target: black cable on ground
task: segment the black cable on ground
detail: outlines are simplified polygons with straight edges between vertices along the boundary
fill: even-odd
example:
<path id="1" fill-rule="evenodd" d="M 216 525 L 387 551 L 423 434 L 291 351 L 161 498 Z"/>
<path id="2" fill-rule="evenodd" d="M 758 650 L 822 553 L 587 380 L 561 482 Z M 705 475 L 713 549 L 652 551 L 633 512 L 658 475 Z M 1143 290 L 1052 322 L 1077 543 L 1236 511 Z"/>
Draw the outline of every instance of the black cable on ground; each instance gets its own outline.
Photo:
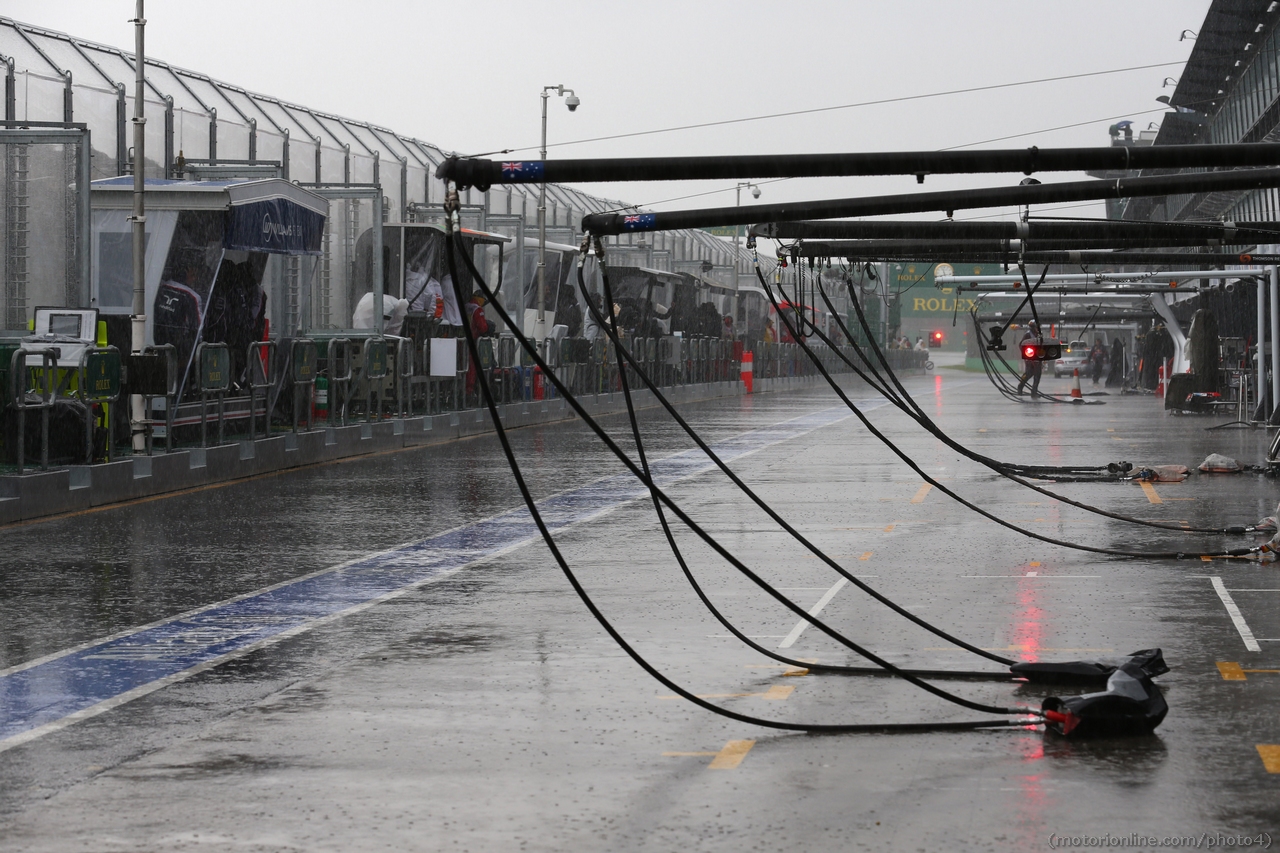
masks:
<path id="1" fill-rule="evenodd" d="M 1118 557 L 1152 559 L 1191 559 L 1202 557 L 1244 556 L 1256 550 L 1250 548 L 1216 553 L 1162 552 L 1140 552 L 1090 546 L 1059 539 L 1034 532 L 1003 519 L 967 500 L 929 475 L 909 456 L 877 429 L 831 376 L 820 358 L 804 343 L 801 329 L 794 328 L 760 273 L 758 254 L 754 259 L 757 274 L 778 317 L 837 395 L 873 435 L 896 455 L 924 481 L 972 511 L 1005 528 L 1041 542 L 1080 551 Z"/>
<path id="2" fill-rule="evenodd" d="M 1073 480 L 1073 475 L 1099 469 L 1017 465 L 1000 461 L 976 452 L 951 438 L 927 415 L 902 384 L 874 339 L 862 308 L 851 292 L 850 298 L 872 351 L 880 362 L 897 392 L 880 383 L 874 383 L 859 370 L 820 329 L 814 328 L 819 337 L 848 365 L 922 427 L 952 449 L 1018 484 L 1058 501 L 1112 519 L 1154 528 L 1185 533 L 1219 535 L 1241 535 L 1253 532 L 1250 526 L 1235 526 L 1223 528 L 1186 528 L 1168 523 L 1138 518 L 1114 512 L 1072 499 L 1022 479 L 1026 476 L 1042 476 L 1063 481 Z M 824 288 L 818 283 L 818 292 L 848 341 L 855 340 L 846 324 L 841 320 Z M 879 379 L 879 372 L 855 342 L 854 349 Z M 1081 477 L 1077 481 L 1098 481 Z"/>
<path id="3" fill-rule="evenodd" d="M 593 300 L 587 298 L 588 309 L 598 326 L 609 336 L 617 351 L 649 388 L 658 402 L 693 441 L 731 481 L 741 491 L 787 533 L 846 580 L 908 620 L 941 638 L 973 653 L 1007 666 L 1014 664 L 1012 660 L 993 654 L 953 636 L 898 605 L 855 576 L 819 548 L 789 523 L 734 472 L 684 419 L 648 375 L 641 364 L 613 332 L 613 324 L 600 313 Z M 511 330 L 527 351 L 533 345 L 524 346 L 524 337 L 514 325 Z M 510 319 L 500 304 L 494 307 L 510 326 Z M 580 271 L 579 285 L 585 290 Z M 531 356 L 538 359 L 535 347 Z M 619 370 L 626 369 L 620 362 Z"/>
<path id="4" fill-rule="evenodd" d="M 1115 473 L 1115 466 L 1048 466 L 1003 462 L 977 453 L 954 441 L 933 422 L 900 382 L 875 340 L 864 312 L 851 287 L 849 296 L 871 348 L 882 365 L 889 378 L 901 393 L 901 397 L 887 388 L 874 363 L 863 350 L 835 309 L 824 289 L 819 281 L 818 291 L 840 330 L 847 338 L 857 354 L 881 382 L 872 384 L 924 428 L 957 451 L 1000 473 L 1070 481 L 1071 476 L 1105 472 Z M 1244 527 L 1191 529 L 1189 532 L 1218 533 L 1244 533 L 1250 531 Z M 832 346 L 846 363 L 858 370 L 819 329 L 815 329 L 825 342 Z M 1116 518 L 1161 527 L 1161 523 L 1124 516 L 1112 515 Z M 1115 476 L 1084 479 L 1078 481 L 1113 481 Z M 1106 512 L 1085 504 L 1076 504 L 1082 508 L 1106 514 Z M 1043 493 L 1069 503 L 1070 500 L 1049 492 Z M 1167 526 L 1163 528 L 1187 532 L 1187 528 Z"/>
<path id="5" fill-rule="evenodd" d="M 655 679 L 687 700 L 716 714 L 742 722 L 769 728 L 817 733 L 847 733 L 893 731 L 932 731 L 1024 726 L 1030 723 L 1026 720 L 968 721 L 959 723 L 875 724 L 846 725 L 789 723 L 754 717 L 716 706 L 688 691 L 661 673 L 629 644 L 596 606 L 565 560 L 538 509 L 510 445 L 486 377 L 477 372 L 482 394 L 504 453 L 523 498 L 539 531 L 565 576 L 593 616 L 622 650 Z M 517 332 L 518 339 L 562 395 L 601 439 L 636 476 L 692 530 L 732 564 L 782 603 L 838 642 L 857 650 L 856 645 L 788 600 L 738 561 L 690 518 L 634 464 L 568 391 L 522 333 Z M 1006 708 L 971 702 L 907 674 L 863 649 L 863 655 L 884 669 L 894 673 L 924 690 L 963 707 L 999 715 L 1042 717 L 1041 713 L 1031 708 Z M 463 302 L 455 255 L 461 254 L 474 278 L 487 296 L 492 294 L 466 252 L 455 248 L 455 209 L 447 209 L 448 261 L 456 300 Z M 463 324 L 470 358 L 479 365 L 479 353 L 474 334 L 469 324 Z M 457 208 L 456 191 L 451 191 L 446 208 Z M 506 314 L 496 299 L 493 303 L 501 316 Z"/>
<path id="6" fill-rule="evenodd" d="M 538 353 L 536 347 L 512 323 L 512 319 L 497 300 L 491 300 L 501 320 L 509 325 L 515 337 L 548 379 L 602 441 L 637 478 L 651 490 L 685 525 L 742 574 L 797 615 L 832 638 L 886 670 L 925 690 L 964 707 L 994 713 L 1025 713 L 1021 710 L 1002 709 L 971 702 L 920 680 L 904 670 L 882 659 L 840 634 L 792 602 L 753 572 L 691 518 L 638 467 L 586 411 Z M 936 635 L 1004 663 L 1007 659 L 999 658 L 950 636 L 909 613 L 904 614 Z M 468 255 L 462 253 L 468 269 L 486 297 L 492 297 L 492 292 Z M 643 381 L 651 385 L 651 381 L 634 360 L 632 354 L 623 347 L 620 352 L 635 366 Z M 867 587 L 870 594 L 900 612 L 900 607 Z M 847 573 L 837 563 L 836 568 L 856 584 L 865 588 L 865 584 Z M 595 310 L 601 328 L 608 333 L 612 327 Z M 694 432 L 695 439 L 715 459 L 719 459 Z M 775 512 L 765 504 L 766 510 L 776 516 Z"/>
<path id="7" fill-rule="evenodd" d="M 889 674 L 883 669 L 826 664 L 809 663 L 782 655 L 757 643 L 732 623 L 710 599 L 690 569 L 669 525 L 659 497 L 650 484 L 649 492 L 667 543 L 683 574 L 706 609 L 721 625 L 746 646 L 767 657 L 789 665 L 827 673 L 852 675 Z M 601 317 L 584 280 L 583 266 L 586 256 L 583 252 L 578 258 L 577 269 L 578 286 L 599 328 L 606 329 L 620 366 L 628 359 L 618 331 L 615 314 L 611 311 Z M 634 406 L 626 366 L 619 369 L 619 380 L 626 404 L 629 422 L 641 469 L 651 485 L 653 480 Z M 1019 680 L 1012 672 L 997 672 L 918 670 L 903 668 L 902 671 L 917 677 L 939 677 L 940 672 L 947 673 L 940 677 L 1012 681 Z M 605 305 L 615 304 L 609 279 L 603 244 L 596 240 L 596 256 L 601 275 Z M 654 394 L 660 394 L 650 380 L 647 385 Z"/>

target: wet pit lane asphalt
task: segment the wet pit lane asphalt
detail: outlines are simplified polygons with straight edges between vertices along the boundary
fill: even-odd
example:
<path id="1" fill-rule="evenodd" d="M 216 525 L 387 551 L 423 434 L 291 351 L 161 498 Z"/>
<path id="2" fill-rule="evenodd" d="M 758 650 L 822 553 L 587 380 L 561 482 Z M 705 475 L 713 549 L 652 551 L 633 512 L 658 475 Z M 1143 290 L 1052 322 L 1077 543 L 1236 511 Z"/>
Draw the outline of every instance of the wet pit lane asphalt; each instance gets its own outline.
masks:
<path id="1" fill-rule="evenodd" d="M 1072 837 L 1185 839 L 1200 849 L 1280 829 L 1280 569 L 1237 561 L 1116 560 L 1036 542 L 987 522 L 926 487 L 819 387 L 711 402 L 685 409 L 697 428 L 734 458 L 733 467 L 808 537 L 891 598 L 965 639 L 1013 658 L 1064 660 L 1162 647 L 1173 671 L 1160 678 L 1171 711 L 1152 737 L 1072 742 L 1031 729 L 925 734 L 813 736 L 783 733 L 715 717 L 676 698 L 632 663 L 591 619 L 529 526 L 495 439 L 485 437 L 335 464 L 0 531 L 0 845 L 0 851 L 334 850 L 1029 850 L 1068 846 Z M 647 499 L 613 476 L 621 470 L 578 423 L 511 433 L 534 493 L 551 508 L 564 552 L 603 610 L 644 655 L 683 686 L 739 712 L 806 722 L 915 722 L 982 718 L 891 679 L 795 674 L 739 644 L 701 608 L 672 559 Z M 1231 418 L 1166 417 L 1154 398 L 1104 397 L 1105 407 L 1022 406 L 1002 400 L 982 376 L 943 369 L 908 382 L 927 412 L 961 441 L 996 458 L 1038 464 L 1196 463 L 1215 450 L 1253 464 L 1265 455 L 1264 431 L 1203 429 Z M 722 542 L 797 602 L 895 662 L 930 668 L 996 668 L 893 615 L 838 579 L 687 451 L 689 444 L 657 410 L 642 414 L 651 459 L 664 459 L 673 495 Z M 870 417 L 936 478 L 986 508 L 1038 532 L 1102 547 L 1181 549 L 1234 547 L 1251 540 L 1175 535 L 1092 516 L 1011 484 L 948 451 L 887 406 L 872 402 Z M 1275 509 L 1277 482 L 1248 474 L 1192 477 L 1183 484 L 1060 484 L 1061 493 L 1141 517 L 1198 524 L 1252 523 Z M 760 644 L 821 662 L 861 662 L 761 594 L 685 530 L 678 533 L 692 568 L 718 605 Z M 1044 688 L 951 680 L 942 684 L 975 701 L 1039 706 Z M 853 399 L 873 401 L 871 391 L 851 383 Z M 627 424 L 616 416 L 605 421 L 621 439 Z"/>

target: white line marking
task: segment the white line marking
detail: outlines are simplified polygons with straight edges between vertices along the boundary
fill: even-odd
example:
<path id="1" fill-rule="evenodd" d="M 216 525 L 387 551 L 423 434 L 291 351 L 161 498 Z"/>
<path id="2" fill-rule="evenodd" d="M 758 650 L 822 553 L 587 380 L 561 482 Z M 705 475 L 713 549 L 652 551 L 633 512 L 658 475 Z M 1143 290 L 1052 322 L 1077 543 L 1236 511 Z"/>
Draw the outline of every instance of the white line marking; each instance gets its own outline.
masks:
<path id="1" fill-rule="evenodd" d="M 808 612 L 810 616 L 816 617 L 822 610 L 848 582 L 846 578 L 840 578 L 819 600 Z M 790 648 L 810 624 L 807 620 L 801 620 L 786 637 L 778 648 L 783 649 Z"/>
<path id="2" fill-rule="evenodd" d="M 767 639 L 782 638 L 784 635 L 745 635 L 752 639 Z M 722 638 L 737 639 L 736 635 L 728 634 L 714 634 L 712 635 L 706 635 L 707 638 Z"/>
<path id="3" fill-rule="evenodd" d="M 1033 571 L 1029 573 L 1018 575 L 974 575 L 960 576 L 965 579 L 996 578 L 1015 578 L 1020 579 L 1033 578 L 1039 580 L 1066 579 L 1078 579 L 1101 578 L 1097 575 L 1070 576 L 1072 575 L 1039 575 Z"/>
<path id="4" fill-rule="evenodd" d="M 1227 590 L 1230 592 L 1280 592 L 1280 589 L 1249 588 L 1233 588 Z"/>
<path id="5" fill-rule="evenodd" d="M 1261 650 L 1258 644 L 1229 592 L 1225 587 L 1220 577 L 1212 576 L 1211 582 L 1241 637 L 1247 650 L 1257 652 Z"/>

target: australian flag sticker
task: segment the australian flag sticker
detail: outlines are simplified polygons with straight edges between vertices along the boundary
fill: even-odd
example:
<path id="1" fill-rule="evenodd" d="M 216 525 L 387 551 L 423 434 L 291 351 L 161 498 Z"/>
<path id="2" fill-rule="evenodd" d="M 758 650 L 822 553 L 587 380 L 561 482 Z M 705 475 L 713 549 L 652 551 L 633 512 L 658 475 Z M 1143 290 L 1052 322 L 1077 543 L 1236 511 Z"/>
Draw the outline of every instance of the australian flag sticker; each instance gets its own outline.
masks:
<path id="1" fill-rule="evenodd" d="M 628 215 L 623 217 L 622 227 L 624 231 L 632 231 L 649 230 L 655 227 L 656 221 L 656 214 L 646 214 Z"/>
<path id="2" fill-rule="evenodd" d="M 501 179 L 508 182 L 540 182 L 544 175 L 545 165 L 544 161 L 513 161 L 501 163 Z"/>

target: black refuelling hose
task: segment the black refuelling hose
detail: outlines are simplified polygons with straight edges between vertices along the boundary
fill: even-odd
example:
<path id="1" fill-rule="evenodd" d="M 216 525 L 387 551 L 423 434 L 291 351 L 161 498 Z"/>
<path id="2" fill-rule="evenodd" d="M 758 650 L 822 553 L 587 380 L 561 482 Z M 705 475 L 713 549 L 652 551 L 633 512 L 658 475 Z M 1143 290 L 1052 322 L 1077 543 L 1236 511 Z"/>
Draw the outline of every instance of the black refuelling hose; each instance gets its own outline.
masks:
<path id="1" fill-rule="evenodd" d="M 850 292 L 850 298 L 871 350 L 883 367 L 886 375 L 898 393 L 894 393 L 865 354 L 836 310 L 824 288 L 818 280 L 817 290 L 841 331 L 880 382 L 876 382 L 866 375 L 817 327 L 813 327 L 818 336 L 856 373 L 923 428 L 955 451 L 1005 477 L 1040 494 L 1086 511 L 1116 520 L 1161 529 L 1186 533 L 1218 535 L 1245 535 L 1253 530 L 1248 526 L 1236 526 L 1221 528 L 1186 528 L 1166 523 L 1124 515 L 1069 498 L 1025 480 L 1020 476 L 1054 476 L 1052 472 L 1065 470 L 1077 474 L 1091 469 L 1017 465 L 1003 462 L 975 452 L 953 439 L 932 421 L 901 383 L 874 338 L 858 300 Z"/>
<path id="2" fill-rule="evenodd" d="M 859 419 L 870 432 L 896 455 L 924 481 L 972 511 L 1006 528 L 1038 541 L 1080 551 L 1118 557 L 1152 559 L 1191 559 L 1206 556 L 1217 557 L 1246 555 L 1257 550 L 1251 548 L 1215 553 L 1195 553 L 1175 551 L 1163 552 L 1141 552 L 1095 547 L 1058 539 L 1034 532 L 1002 519 L 967 500 L 926 473 L 919 465 L 875 427 L 832 377 L 821 360 L 805 343 L 799 329 L 795 328 L 779 305 L 771 289 L 764 281 L 757 253 L 754 257 L 756 272 L 778 317 L 840 399 Z"/>
<path id="3" fill-rule="evenodd" d="M 446 222 L 448 257 L 455 297 L 462 301 L 455 256 L 460 253 L 476 281 L 527 352 L 574 410 L 631 472 L 638 479 L 687 526 L 743 574 L 815 627 L 890 672 L 924 690 L 963 707 L 994 714 L 1040 718 L 1042 713 L 1034 709 L 991 706 L 966 700 L 910 675 L 855 644 L 793 603 L 739 561 L 695 522 L 633 462 L 586 411 L 545 362 L 497 301 L 467 253 L 455 250 L 456 190 L 451 190 L 446 205 Z M 712 704 L 685 689 L 661 673 L 629 644 L 596 606 L 569 566 L 546 525 L 526 483 L 505 431 L 486 377 L 477 371 L 482 396 L 518 488 L 536 525 L 565 576 L 593 616 L 625 653 L 655 679 L 687 700 L 714 713 L 742 722 L 769 728 L 818 733 L 848 733 L 894 731 L 932 731 L 1025 726 L 1035 722 L 1027 720 L 970 721 L 953 723 L 879 724 L 808 724 L 781 722 L 738 713 Z M 474 364 L 479 364 L 479 351 L 470 324 L 463 324 L 469 354 Z"/>
<path id="4" fill-rule="evenodd" d="M 880 668 L 811 663 L 787 657 L 757 643 L 734 625 L 712 602 L 690 569 L 670 527 L 659 496 L 650 487 L 650 494 L 667 543 L 683 574 L 705 607 L 717 621 L 743 643 L 764 656 L 789 665 L 827 673 L 851 675 L 891 674 Z M 586 255 L 580 253 L 577 265 L 578 286 L 600 328 L 605 329 L 615 350 L 620 365 L 629 356 L 622 344 L 613 312 L 604 317 L 600 316 L 584 280 L 583 267 Z M 619 370 L 619 378 L 627 408 L 630 425 L 640 464 L 646 478 L 652 482 L 641 432 L 635 412 L 626 368 Z M 1020 679 L 1011 672 L 915 670 L 905 668 L 901 670 L 917 677 L 938 677 L 1012 681 Z M 613 305 L 614 299 L 608 276 L 603 246 L 597 241 L 596 254 L 601 273 L 604 304 Z M 699 438 L 673 409 L 673 414 L 694 437 Z M 989 658 L 1009 665 L 1014 662 L 987 653 Z M 656 388 L 649 382 L 650 390 L 657 394 Z M 705 451 L 713 456 L 709 447 Z M 844 574 L 841 566 L 836 569 Z"/>

